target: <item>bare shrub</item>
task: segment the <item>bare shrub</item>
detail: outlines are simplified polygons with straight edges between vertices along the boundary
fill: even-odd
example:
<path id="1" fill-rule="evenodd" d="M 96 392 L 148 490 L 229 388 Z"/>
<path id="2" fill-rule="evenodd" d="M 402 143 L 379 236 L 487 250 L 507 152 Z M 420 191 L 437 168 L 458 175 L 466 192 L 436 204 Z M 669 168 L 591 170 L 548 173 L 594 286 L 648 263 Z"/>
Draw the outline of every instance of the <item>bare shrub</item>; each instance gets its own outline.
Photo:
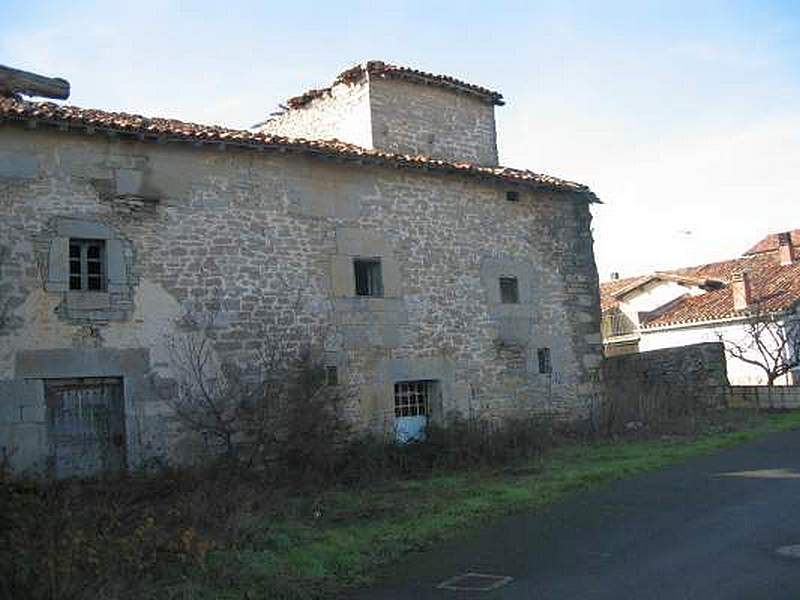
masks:
<path id="1" fill-rule="evenodd" d="M 762 370 L 768 386 L 773 386 L 776 382 L 790 375 L 800 364 L 800 323 L 795 316 L 771 312 L 763 309 L 758 303 L 748 309 L 748 318 L 742 325 L 740 333 L 737 337 L 732 334 L 724 335 L 718 331 L 718 340 L 724 344 L 726 352 L 731 357 Z"/>
<path id="2" fill-rule="evenodd" d="M 339 466 L 338 479 L 341 483 L 367 482 L 382 479 L 425 476 L 437 471 L 466 469 L 505 465 L 520 459 L 536 456 L 556 443 L 557 434 L 550 418 L 533 416 L 524 418 L 508 419 L 502 422 L 478 418 L 456 419 L 446 426 L 430 425 L 427 429 L 425 439 L 402 444 L 395 442 L 393 438 L 369 434 L 356 436 L 347 444 L 345 457 Z"/>
<path id="3" fill-rule="evenodd" d="M 311 342 L 299 348 L 286 337 L 264 335 L 259 346 L 234 361 L 220 361 L 214 349 L 213 330 L 216 317 L 214 313 L 192 314 L 185 324 L 185 332 L 170 338 L 168 343 L 176 377 L 176 390 L 167 400 L 184 429 L 199 435 L 220 449 L 217 456 L 230 466 L 251 469 L 274 479 L 285 478 L 313 481 L 326 481 L 332 479 L 343 450 L 343 444 L 350 434 L 350 427 L 343 408 L 347 387 L 326 385 L 322 351 Z"/>

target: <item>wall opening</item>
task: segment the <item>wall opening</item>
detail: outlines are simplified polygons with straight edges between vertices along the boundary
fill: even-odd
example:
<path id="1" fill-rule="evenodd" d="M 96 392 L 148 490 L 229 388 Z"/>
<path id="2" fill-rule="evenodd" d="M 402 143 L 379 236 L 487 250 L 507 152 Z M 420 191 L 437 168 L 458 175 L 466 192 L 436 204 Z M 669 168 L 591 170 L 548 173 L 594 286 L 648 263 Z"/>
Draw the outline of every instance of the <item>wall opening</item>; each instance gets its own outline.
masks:
<path id="1" fill-rule="evenodd" d="M 71 238 L 69 242 L 69 289 L 79 291 L 106 291 L 106 255 L 105 240 Z"/>
<path id="2" fill-rule="evenodd" d="M 397 441 L 401 443 L 423 440 L 425 436 L 425 432 L 431 413 L 431 407 L 438 394 L 438 382 L 434 380 L 418 380 L 414 381 L 402 381 L 394 384 L 395 435 Z"/>
<path id="3" fill-rule="evenodd" d="M 550 374 L 552 371 L 551 355 L 549 346 L 548 347 L 540 348 L 537 350 L 539 374 Z"/>
<path id="4" fill-rule="evenodd" d="M 382 267 L 380 258 L 355 258 L 354 263 L 355 285 L 356 295 L 360 296 L 377 297 L 383 297 L 384 293 L 383 286 Z"/>
<path id="5" fill-rule="evenodd" d="M 499 278 L 500 294 L 501 303 L 506 304 L 519 304 L 519 290 L 518 279 L 515 277 L 506 276 Z"/>

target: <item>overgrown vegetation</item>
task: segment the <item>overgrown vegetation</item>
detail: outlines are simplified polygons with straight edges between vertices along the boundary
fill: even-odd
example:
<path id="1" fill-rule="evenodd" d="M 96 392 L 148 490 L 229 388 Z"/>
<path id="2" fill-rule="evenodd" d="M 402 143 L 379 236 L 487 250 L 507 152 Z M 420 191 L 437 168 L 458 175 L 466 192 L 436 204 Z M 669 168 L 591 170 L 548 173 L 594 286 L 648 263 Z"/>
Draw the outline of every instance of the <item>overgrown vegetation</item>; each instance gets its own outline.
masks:
<path id="1" fill-rule="evenodd" d="M 668 464 L 692 455 L 750 439 L 759 433 L 800 426 L 800 414 L 772 415 L 730 412 L 696 419 L 694 435 L 611 440 L 564 434 L 538 421 L 520 421 L 500 430 L 483 423 L 461 422 L 446 430 L 432 429 L 426 442 L 397 446 L 362 437 L 330 448 L 335 464 L 310 465 L 301 479 L 266 477 L 261 469 L 231 469 L 229 462 L 193 472 L 166 471 L 155 477 L 134 477 L 118 481 L 64 482 L 43 486 L 3 478 L 0 489 L 0 596 L 11 599 L 154 598 L 329 598 L 346 586 L 364 584 L 382 563 L 505 513 L 545 505 L 571 492 Z"/>

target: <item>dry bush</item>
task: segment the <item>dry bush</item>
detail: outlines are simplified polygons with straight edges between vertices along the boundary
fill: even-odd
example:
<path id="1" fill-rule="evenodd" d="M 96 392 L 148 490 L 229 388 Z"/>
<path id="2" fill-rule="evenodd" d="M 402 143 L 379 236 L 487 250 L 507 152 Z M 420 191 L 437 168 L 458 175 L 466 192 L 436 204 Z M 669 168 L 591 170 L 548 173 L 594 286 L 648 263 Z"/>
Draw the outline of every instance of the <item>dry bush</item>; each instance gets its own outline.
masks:
<path id="1" fill-rule="evenodd" d="M 0 488 L 0 507 L 2 539 L 0 546 L 0 596 L 11 599 L 56 600 L 95 598 L 135 598 L 142 584 L 171 570 L 201 565 L 212 544 L 184 519 L 175 514 L 160 513 L 158 502 L 127 482 L 102 481 L 98 482 L 54 482 L 46 483 L 4 482 Z"/>
<path id="2" fill-rule="evenodd" d="M 535 456 L 556 443 L 557 434 L 550 418 L 532 417 L 509 419 L 502 423 L 478 418 L 456 419 L 444 427 L 431 425 L 427 428 L 425 439 L 400 445 L 388 436 L 362 435 L 351 439 L 338 469 L 338 480 L 344 483 L 363 482 L 400 477 L 427 476 L 436 471 L 465 469 L 504 465 L 519 459 Z"/>

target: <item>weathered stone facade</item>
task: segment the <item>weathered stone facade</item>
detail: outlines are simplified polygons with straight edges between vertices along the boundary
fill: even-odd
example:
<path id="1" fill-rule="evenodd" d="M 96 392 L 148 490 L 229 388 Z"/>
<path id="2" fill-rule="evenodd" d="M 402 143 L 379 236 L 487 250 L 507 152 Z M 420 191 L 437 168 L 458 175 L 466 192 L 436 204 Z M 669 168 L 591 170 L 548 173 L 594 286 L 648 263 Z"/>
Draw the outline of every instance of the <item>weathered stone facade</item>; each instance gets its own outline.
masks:
<path id="1" fill-rule="evenodd" d="M 303 344 L 316 337 L 342 380 L 353 389 L 352 414 L 363 427 L 379 431 L 394 426 L 394 384 L 402 380 L 436 381 L 441 397 L 433 418 L 456 414 L 495 418 L 546 411 L 567 418 L 583 417 L 599 393 L 598 376 L 602 354 L 599 330 L 599 303 L 587 198 L 580 193 L 519 187 L 517 201 L 507 200 L 508 185 L 463 174 L 427 172 L 288 154 L 170 144 L 7 123 L 0 128 L 0 157 L 14 157 L 0 169 L 0 244 L 10 249 L 11 260 L 0 267 L 0 290 L 12 308 L 0 336 L 0 445 L 16 469 L 46 470 L 52 448 L 43 385 L 58 378 L 118 378 L 124 390 L 127 465 L 132 468 L 154 458 L 179 456 L 161 389 L 174 376 L 166 341 L 192 307 L 221 302 L 221 313 L 212 334 L 215 352 L 224 359 L 242 360 L 268 336 Z M 103 292 L 72 291 L 59 284 L 60 240 L 67 236 L 107 239 L 109 287 Z M 383 270 L 383 297 L 356 296 L 353 277 L 354 257 L 379 257 Z M 501 302 L 498 277 L 514 277 L 520 283 L 517 303 Z M 550 372 L 540 373 L 540 349 L 549 348 Z M 79 235 L 63 229 L 65 225 L 89 230 Z"/>
<path id="2" fill-rule="evenodd" d="M 494 107 L 491 101 L 433 86 L 425 86 L 402 80 L 371 77 L 367 73 L 364 79 L 352 82 L 340 82 L 300 107 L 293 108 L 273 117 L 261 126 L 264 131 L 280 135 L 312 139 L 336 139 L 363 147 L 401 154 L 420 155 L 452 161 L 463 161 L 485 166 L 496 166 L 498 162 Z"/>

